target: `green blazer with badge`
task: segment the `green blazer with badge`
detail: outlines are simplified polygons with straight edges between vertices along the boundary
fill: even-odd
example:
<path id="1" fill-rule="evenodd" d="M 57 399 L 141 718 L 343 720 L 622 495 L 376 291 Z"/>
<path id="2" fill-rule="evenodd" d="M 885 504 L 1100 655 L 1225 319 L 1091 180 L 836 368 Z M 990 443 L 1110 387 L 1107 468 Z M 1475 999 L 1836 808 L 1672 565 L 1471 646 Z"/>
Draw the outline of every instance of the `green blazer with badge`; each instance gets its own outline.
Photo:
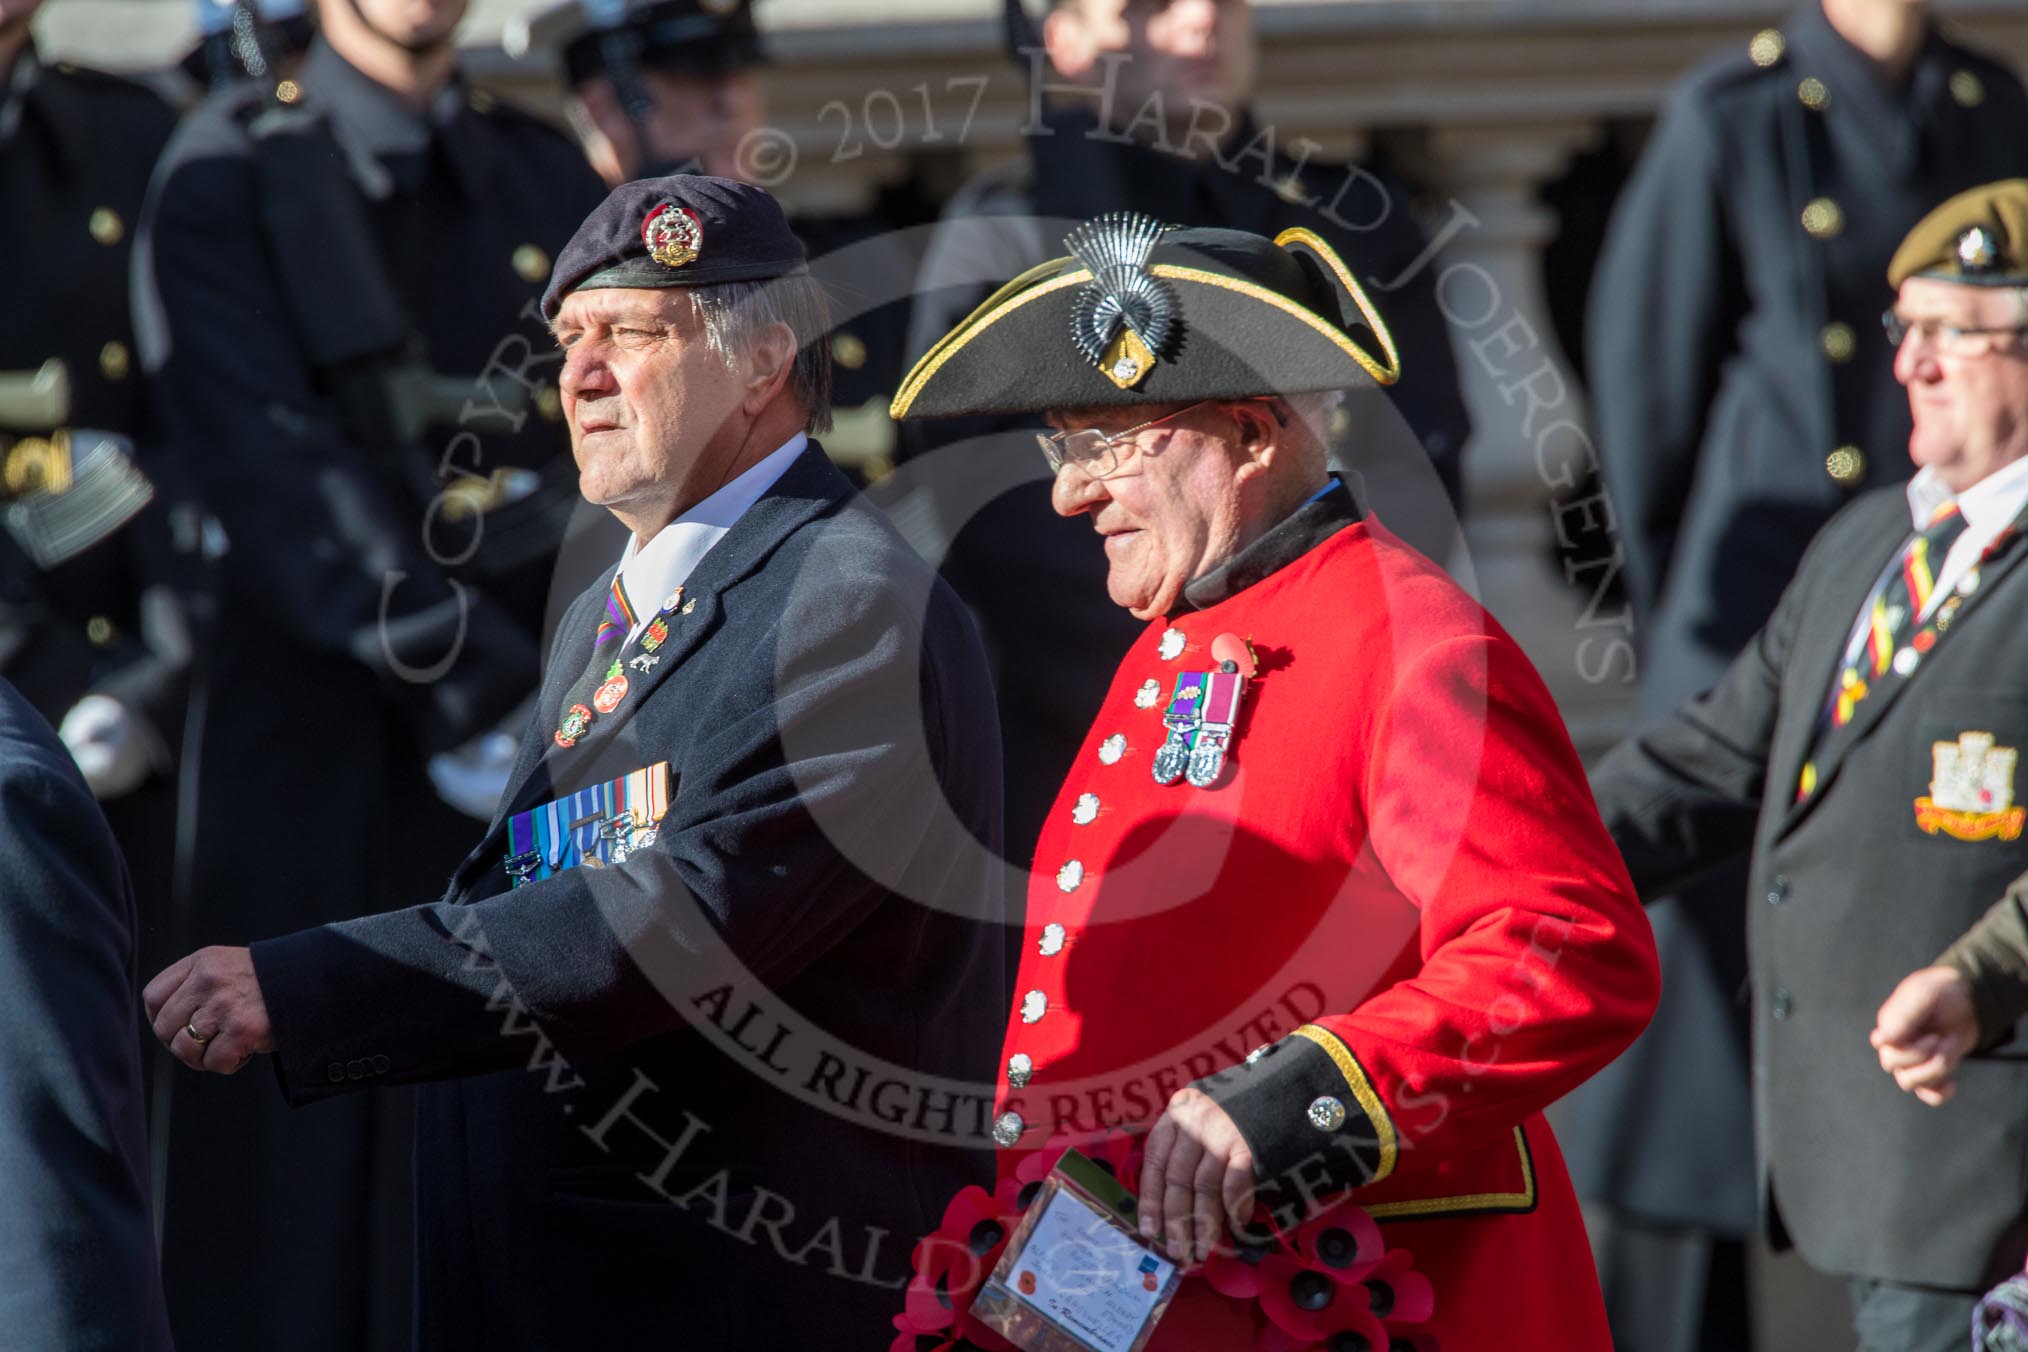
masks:
<path id="1" fill-rule="evenodd" d="M 2018 522 L 1995 541 L 1971 576 L 1935 610 L 1933 637 L 1916 662 L 1897 661 L 1833 734 L 1818 728 L 1858 614 L 1911 532 L 1904 493 L 1887 488 L 1857 500 L 1820 533 L 1768 624 L 1709 693 L 1607 755 L 1593 776 L 1600 807 L 1644 896 L 1666 893 L 1749 851 L 1757 1190 L 1776 1239 L 1789 1238 L 1813 1266 L 1832 1273 L 1952 1288 L 1975 1289 L 2022 1265 L 2028 1193 L 2028 1065 L 2003 1053 L 1965 1064 L 1950 1112 L 1928 1109 L 1881 1074 L 1867 1036 L 1879 1003 L 1907 971 L 1931 962 L 2028 866 L 2028 843 L 2015 802 L 2018 749 L 2028 742 L 2028 629 L 2018 619 L 2028 601 L 2028 547 Z M 1814 787 L 1801 795 L 1805 766 L 1814 764 Z"/>

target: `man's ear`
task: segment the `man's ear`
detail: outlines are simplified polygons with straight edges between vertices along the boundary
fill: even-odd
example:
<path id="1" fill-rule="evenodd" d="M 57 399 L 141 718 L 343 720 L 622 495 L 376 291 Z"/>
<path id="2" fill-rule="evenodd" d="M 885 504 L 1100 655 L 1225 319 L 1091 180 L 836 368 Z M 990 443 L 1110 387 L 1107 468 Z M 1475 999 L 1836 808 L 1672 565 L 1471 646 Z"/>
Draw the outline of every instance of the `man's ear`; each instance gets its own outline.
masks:
<path id="1" fill-rule="evenodd" d="M 1080 80 L 1090 72 L 1096 62 L 1097 54 L 1089 23 L 1074 3 L 1054 6 L 1042 23 L 1042 39 L 1045 52 L 1054 71 L 1066 80 Z"/>
<path id="2" fill-rule="evenodd" d="M 795 335 L 788 325 L 777 323 L 767 327 L 749 350 L 746 387 L 742 402 L 748 415 L 756 415 L 768 406 L 788 383 L 799 348 Z"/>
<path id="3" fill-rule="evenodd" d="M 1264 468 L 1272 464 L 1283 434 L 1283 423 L 1274 404 L 1259 400 L 1237 401 L 1228 407 L 1234 420 L 1237 436 L 1236 444 L 1247 460 Z"/>

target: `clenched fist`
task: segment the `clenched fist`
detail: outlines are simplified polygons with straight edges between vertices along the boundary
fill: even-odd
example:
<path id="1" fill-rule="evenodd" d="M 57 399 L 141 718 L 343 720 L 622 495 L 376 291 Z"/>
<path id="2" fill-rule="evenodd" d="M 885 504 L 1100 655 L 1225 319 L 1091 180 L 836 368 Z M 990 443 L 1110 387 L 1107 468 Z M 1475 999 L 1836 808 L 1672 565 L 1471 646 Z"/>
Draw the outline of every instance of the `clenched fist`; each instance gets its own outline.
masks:
<path id="1" fill-rule="evenodd" d="M 231 1075 L 253 1055 L 274 1051 L 273 1032 L 248 948 L 216 946 L 205 948 L 171 965 L 149 982 L 142 995 L 156 1036 L 179 1060 L 193 1068 Z"/>

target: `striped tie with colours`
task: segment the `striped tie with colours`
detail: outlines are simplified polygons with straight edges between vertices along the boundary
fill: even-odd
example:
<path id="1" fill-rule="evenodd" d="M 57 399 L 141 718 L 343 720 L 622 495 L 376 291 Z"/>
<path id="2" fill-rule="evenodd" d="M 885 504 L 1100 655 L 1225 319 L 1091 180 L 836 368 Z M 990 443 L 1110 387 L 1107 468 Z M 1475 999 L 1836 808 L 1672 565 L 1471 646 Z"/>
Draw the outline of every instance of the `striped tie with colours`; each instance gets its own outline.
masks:
<path id="1" fill-rule="evenodd" d="M 1922 529 L 1904 545 L 1897 562 L 1876 587 L 1864 613 L 1865 639 L 1838 674 L 1818 725 L 1820 729 L 1839 729 L 1850 723 L 1859 706 L 1890 670 L 1900 671 L 1894 659 L 1917 632 L 1935 591 L 1935 578 L 1951 548 L 1966 528 L 1966 521 L 1955 500 L 1938 506 Z M 1799 802 L 1816 791 L 1817 767 L 1814 758 L 1803 767 L 1796 790 Z"/>
<path id="2" fill-rule="evenodd" d="M 607 599 L 606 612 L 602 618 L 594 640 L 594 651 L 601 650 L 610 643 L 624 639 L 636 623 L 636 615 L 627 597 L 620 575 L 616 573 Z"/>

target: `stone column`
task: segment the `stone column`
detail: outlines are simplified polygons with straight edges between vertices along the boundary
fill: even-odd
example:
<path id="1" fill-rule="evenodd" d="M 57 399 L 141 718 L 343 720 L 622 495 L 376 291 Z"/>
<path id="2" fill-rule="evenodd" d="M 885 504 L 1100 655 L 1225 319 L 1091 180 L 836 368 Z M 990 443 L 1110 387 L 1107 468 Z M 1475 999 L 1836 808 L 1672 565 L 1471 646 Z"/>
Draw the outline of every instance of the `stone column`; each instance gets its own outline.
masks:
<path id="1" fill-rule="evenodd" d="M 1616 568 L 1616 523 L 1602 497 L 1584 491 L 1585 476 L 1595 463 L 1587 416 L 1569 361 L 1558 348 L 1544 301 L 1541 250 L 1557 230 L 1554 214 L 1539 203 L 1539 188 L 1599 133 L 1592 123 L 1522 121 L 1500 126 L 1453 125 L 1431 131 L 1427 147 L 1434 185 L 1449 198 L 1443 218 L 1429 224 L 1443 251 L 1436 266 L 1439 301 L 1450 324 L 1474 432 L 1464 456 L 1466 560 L 1453 560 L 1454 568 L 1534 660 L 1561 707 L 1580 750 L 1589 757 L 1609 746 L 1626 727 L 1636 686 L 1631 615 L 1605 594 Z"/>

